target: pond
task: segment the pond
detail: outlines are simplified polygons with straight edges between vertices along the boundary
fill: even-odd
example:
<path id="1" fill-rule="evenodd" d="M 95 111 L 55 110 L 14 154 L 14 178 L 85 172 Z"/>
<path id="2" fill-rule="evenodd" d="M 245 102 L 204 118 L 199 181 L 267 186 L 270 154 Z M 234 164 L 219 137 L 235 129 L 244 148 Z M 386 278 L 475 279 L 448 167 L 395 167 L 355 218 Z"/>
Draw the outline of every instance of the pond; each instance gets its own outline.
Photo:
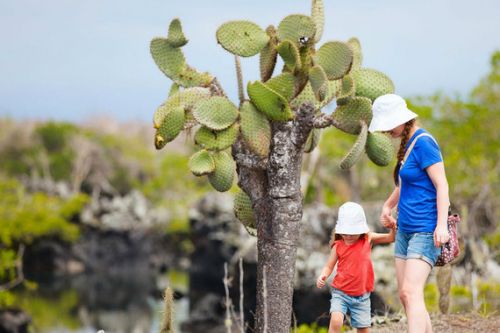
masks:
<path id="1" fill-rule="evenodd" d="M 169 285 L 174 289 L 177 295 L 184 295 L 174 300 L 174 324 L 178 333 L 189 333 L 181 331 L 180 323 L 187 320 L 189 303 L 187 295 L 188 281 L 188 273 L 172 270 L 154 279 L 147 273 L 140 273 L 133 276 L 108 276 L 100 274 L 91 275 L 87 274 L 71 278 L 44 278 L 37 282 L 37 287 L 34 291 L 23 290 L 16 293 L 18 303 L 32 318 L 33 327 L 37 333 L 56 333 L 71 332 L 80 333 L 95 332 L 102 330 L 108 333 L 158 333 L 160 329 L 163 307 L 161 292 L 164 286 Z"/>

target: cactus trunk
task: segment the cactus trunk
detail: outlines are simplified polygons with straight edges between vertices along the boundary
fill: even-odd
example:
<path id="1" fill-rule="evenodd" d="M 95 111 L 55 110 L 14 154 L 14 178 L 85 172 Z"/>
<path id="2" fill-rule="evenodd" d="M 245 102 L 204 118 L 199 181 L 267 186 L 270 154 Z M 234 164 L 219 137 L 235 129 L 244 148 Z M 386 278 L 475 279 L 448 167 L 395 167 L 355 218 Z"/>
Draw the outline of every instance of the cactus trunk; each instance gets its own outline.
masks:
<path id="1" fill-rule="evenodd" d="M 292 315 L 293 281 L 294 283 L 295 265 L 303 207 L 302 195 L 300 185 L 300 175 L 304 143 L 311 130 L 310 124 L 306 121 L 300 121 L 304 126 L 299 128 L 291 122 L 273 122 L 272 127 L 272 141 L 267 170 L 258 171 L 242 167 L 238 168 L 240 187 L 250 194 L 254 207 L 257 229 L 258 245 L 257 307 L 255 332 L 264 333 L 289 333 Z M 264 269 L 266 278 L 264 280 Z"/>

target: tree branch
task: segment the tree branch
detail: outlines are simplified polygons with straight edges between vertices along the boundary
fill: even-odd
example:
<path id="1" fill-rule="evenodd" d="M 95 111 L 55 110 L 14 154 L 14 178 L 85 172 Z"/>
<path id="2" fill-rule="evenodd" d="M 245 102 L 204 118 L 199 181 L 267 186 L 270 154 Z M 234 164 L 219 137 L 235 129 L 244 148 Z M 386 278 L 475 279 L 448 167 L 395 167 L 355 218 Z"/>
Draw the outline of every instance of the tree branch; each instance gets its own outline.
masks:
<path id="1" fill-rule="evenodd" d="M 237 164 L 244 167 L 252 169 L 256 169 L 265 170 L 267 167 L 268 158 L 262 158 L 258 156 L 254 155 L 240 153 L 233 156 Z"/>
<path id="2" fill-rule="evenodd" d="M 218 81 L 217 78 L 214 78 L 210 84 L 209 87 L 211 94 L 211 95 L 222 96 L 226 96 L 226 95 L 222 87 Z"/>
<path id="3" fill-rule="evenodd" d="M 243 81 L 242 70 L 240 61 L 239 56 L 236 55 L 234 56 L 235 60 L 236 71 L 238 86 L 238 93 L 239 97 L 240 105 L 244 102 L 245 99 L 243 85 Z"/>
<path id="4" fill-rule="evenodd" d="M 262 158 L 252 153 L 245 145 L 241 137 L 232 145 L 232 155 L 235 161 L 236 161 L 238 177 L 238 186 L 246 193 L 250 196 L 251 200 L 255 203 L 262 198 L 266 196 L 267 192 L 267 186 L 268 184 L 266 171 L 268 162 L 267 158 Z"/>
<path id="5" fill-rule="evenodd" d="M 333 127 L 339 128 L 339 126 L 338 122 L 334 120 L 332 116 L 322 113 L 321 114 L 315 117 L 313 121 L 313 127 L 316 128 L 325 128 L 331 126 L 335 126 Z"/>
<path id="6" fill-rule="evenodd" d="M 301 104 L 296 113 L 296 117 L 293 123 L 292 136 L 291 138 L 293 143 L 298 147 L 302 147 L 305 143 L 309 134 L 313 127 L 315 109 L 312 103 L 307 102 L 302 104 Z"/>

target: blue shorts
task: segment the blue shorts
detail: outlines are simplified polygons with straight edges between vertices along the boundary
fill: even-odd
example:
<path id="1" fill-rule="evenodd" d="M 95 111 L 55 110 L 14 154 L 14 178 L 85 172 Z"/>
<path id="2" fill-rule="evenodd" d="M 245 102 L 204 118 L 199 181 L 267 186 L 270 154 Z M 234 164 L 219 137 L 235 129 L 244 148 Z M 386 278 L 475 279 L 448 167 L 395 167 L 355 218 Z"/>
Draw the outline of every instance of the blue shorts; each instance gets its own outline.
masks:
<path id="1" fill-rule="evenodd" d="M 433 232 L 428 232 L 406 233 L 398 229 L 395 238 L 395 257 L 403 259 L 420 259 L 426 262 L 432 267 L 435 265 L 437 259 L 441 252 L 441 248 L 436 248 L 434 244 Z"/>
<path id="2" fill-rule="evenodd" d="M 351 326 L 355 328 L 363 328 L 371 326 L 371 310 L 370 293 L 366 293 L 360 296 L 350 296 L 337 289 L 333 288 L 331 292 L 332 297 L 331 302 L 330 313 L 335 312 L 340 312 L 345 316 L 349 311 L 351 320 Z"/>

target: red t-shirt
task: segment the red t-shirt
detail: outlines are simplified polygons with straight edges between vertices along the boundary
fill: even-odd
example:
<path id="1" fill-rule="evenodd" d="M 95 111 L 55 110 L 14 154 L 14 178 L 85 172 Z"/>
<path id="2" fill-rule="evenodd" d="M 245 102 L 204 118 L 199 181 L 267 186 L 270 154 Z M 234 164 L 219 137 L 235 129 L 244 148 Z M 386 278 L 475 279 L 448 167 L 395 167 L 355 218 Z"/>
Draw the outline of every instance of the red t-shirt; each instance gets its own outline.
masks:
<path id="1" fill-rule="evenodd" d="M 334 278 L 332 286 L 351 296 L 359 296 L 363 294 L 374 290 L 374 273 L 371 258 L 371 245 L 367 236 L 359 239 L 352 245 L 346 245 L 342 239 L 335 242 L 338 259 L 337 268 L 337 273 Z"/>

